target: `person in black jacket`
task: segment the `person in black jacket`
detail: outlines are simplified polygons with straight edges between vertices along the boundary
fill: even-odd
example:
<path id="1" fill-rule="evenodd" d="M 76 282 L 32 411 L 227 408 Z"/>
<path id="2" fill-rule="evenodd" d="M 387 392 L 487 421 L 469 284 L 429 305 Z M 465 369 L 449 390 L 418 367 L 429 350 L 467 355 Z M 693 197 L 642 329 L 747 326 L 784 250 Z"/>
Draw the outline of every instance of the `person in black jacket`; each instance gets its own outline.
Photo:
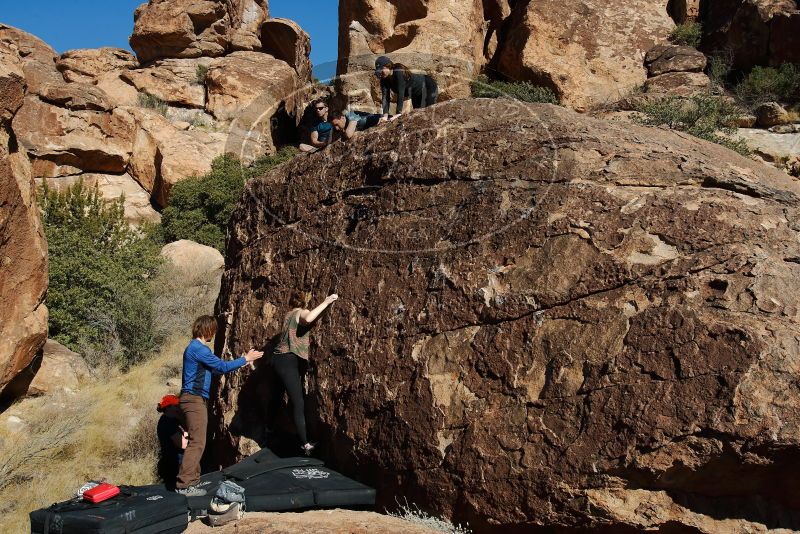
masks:
<path id="1" fill-rule="evenodd" d="M 413 108 L 422 108 L 430 106 L 436 103 L 438 96 L 438 85 L 432 77 L 424 74 L 412 73 L 407 66 L 398 63 L 394 63 L 386 56 L 380 56 L 375 63 L 375 75 L 381 80 L 382 100 L 382 110 L 384 117 L 389 118 L 390 98 L 392 92 L 396 93 L 396 115 L 403 114 L 403 108 L 406 100 L 410 98 Z"/>

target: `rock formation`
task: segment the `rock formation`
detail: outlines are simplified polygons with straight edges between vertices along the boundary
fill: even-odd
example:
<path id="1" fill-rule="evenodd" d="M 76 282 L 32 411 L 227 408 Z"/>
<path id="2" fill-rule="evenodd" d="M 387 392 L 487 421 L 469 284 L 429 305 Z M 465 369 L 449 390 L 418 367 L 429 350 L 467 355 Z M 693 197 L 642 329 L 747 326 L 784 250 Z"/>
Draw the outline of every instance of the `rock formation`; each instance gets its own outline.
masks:
<path id="1" fill-rule="evenodd" d="M 485 35 L 483 8 L 481 0 L 461 0 L 457 2 L 446 0 L 342 0 L 339 5 L 339 62 L 336 73 L 342 77 L 340 90 L 348 97 L 351 103 L 365 108 L 380 102 L 379 86 L 373 74 L 375 57 L 387 54 L 395 61 L 406 64 L 413 70 L 424 71 L 434 76 L 439 82 L 441 99 L 463 97 L 469 95 L 469 82 L 477 76 L 485 61 L 483 49 Z"/>
<path id="2" fill-rule="evenodd" d="M 499 54 L 498 71 L 515 80 L 531 80 L 554 89 L 564 103 L 578 110 L 584 110 L 598 104 L 615 102 L 645 82 L 646 73 L 642 60 L 646 52 L 666 38 L 674 24 L 665 10 L 664 2 L 651 0 L 559 1 L 519 2 L 511 16 L 508 32 Z"/>
<path id="3" fill-rule="evenodd" d="M 31 157 L 33 178 L 39 181 L 48 179 L 52 188 L 63 188 L 79 179 L 97 184 L 105 197 L 126 193 L 126 217 L 134 224 L 161 218 L 155 208 L 167 206 L 171 187 L 183 178 L 208 173 L 214 158 L 228 151 L 248 161 L 275 150 L 276 144 L 293 140 L 302 109 L 304 89 L 311 81 L 310 38 L 294 23 L 284 19 L 268 19 L 266 0 L 221 1 L 153 0 L 138 9 L 131 44 L 139 58 L 122 49 L 108 48 L 72 50 L 59 56 L 46 44 L 31 34 L 0 24 L 0 69 L 18 69 L 29 88 L 12 126 L 17 139 Z"/>
<path id="4" fill-rule="evenodd" d="M 326 462 L 379 488 L 379 506 L 393 506 L 396 495 L 470 525 L 477 532 L 554 532 L 560 527 L 624 533 L 644 529 L 701 532 L 739 532 L 799 527 L 800 494 L 796 488 L 800 433 L 796 372 L 800 359 L 800 226 L 800 186 L 783 173 L 686 134 L 593 119 L 558 107 L 482 99 L 449 102 L 370 131 L 346 145 L 294 160 L 249 183 L 232 221 L 218 314 L 225 314 L 217 349 L 229 355 L 266 343 L 276 334 L 292 288 L 307 290 L 314 301 L 335 290 L 341 298 L 316 326 L 307 382 L 309 430 Z M 223 377 L 212 411 L 213 449 L 232 459 L 262 438 L 264 396 L 269 396 L 268 366 Z"/>
<path id="5" fill-rule="evenodd" d="M 218 57 L 234 50 L 256 50 L 260 48 L 260 26 L 268 18 L 267 0 L 234 0 L 230 1 L 210 0 L 150 0 L 138 8 L 134 15 L 135 24 L 130 43 L 141 63 L 145 64 L 156 59 L 175 58 Z"/>
<path id="6" fill-rule="evenodd" d="M 702 49 L 710 53 L 722 51 L 731 55 L 732 65 L 735 69 L 749 69 L 757 65 L 779 65 L 783 63 L 800 63 L 800 7 L 795 0 L 727 0 L 720 2 L 706 2 L 701 10 L 700 21 L 703 25 L 704 34 Z"/>
<path id="7" fill-rule="evenodd" d="M 441 99 L 469 95 L 469 82 L 486 69 L 518 81 L 530 81 L 554 89 L 566 104 L 579 109 L 617 100 L 645 81 L 647 72 L 642 65 L 644 54 L 657 43 L 665 39 L 674 24 L 663 2 L 651 0 L 587 2 L 570 1 L 512 2 L 505 0 L 461 0 L 457 2 L 442 0 L 400 2 L 395 0 L 343 0 L 340 4 L 340 29 L 338 74 L 342 76 L 341 89 L 355 106 L 366 107 L 379 101 L 378 84 L 371 74 L 375 57 L 385 54 L 416 69 L 432 73 L 443 89 Z"/>
<path id="8" fill-rule="evenodd" d="M 90 369 L 82 356 L 70 350 L 56 341 L 48 339 L 43 348 L 43 354 L 34 378 L 28 390 L 29 395 L 40 395 L 62 391 L 66 393 L 73 393 L 79 389 L 81 381 L 89 377 Z"/>
<path id="9" fill-rule="evenodd" d="M 24 42 L 16 46 L 7 39 L 6 27 L 0 24 L 0 268 L 2 272 L 0 279 L 0 405 L 23 394 L 27 389 L 33 374 L 27 372 L 47 339 L 47 309 L 43 302 L 47 286 L 47 247 L 36 204 L 30 162 L 11 129 L 11 122 L 24 104 L 26 90 L 24 58 L 37 55 L 40 51 Z"/>

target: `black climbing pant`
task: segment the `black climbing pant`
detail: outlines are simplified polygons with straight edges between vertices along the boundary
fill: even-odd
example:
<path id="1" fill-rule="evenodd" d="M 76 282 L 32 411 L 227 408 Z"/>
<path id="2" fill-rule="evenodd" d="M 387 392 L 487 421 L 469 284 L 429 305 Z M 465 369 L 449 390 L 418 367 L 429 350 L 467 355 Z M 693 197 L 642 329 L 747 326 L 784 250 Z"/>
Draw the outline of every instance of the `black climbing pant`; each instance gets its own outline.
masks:
<path id="1" fill-rule="evenodd" d="M 272 354 L 272 365 L 276 374 L 280 379 L 284 386 L 288 394 L 292 409 L 293 420 L 298 434 L 301 440 L 302 444 L 308 443 L 306 428 L 304 409 L 304 401 L 302 384 L 300 374 L 299 362 L 300 358 L 293 353 Z"/>

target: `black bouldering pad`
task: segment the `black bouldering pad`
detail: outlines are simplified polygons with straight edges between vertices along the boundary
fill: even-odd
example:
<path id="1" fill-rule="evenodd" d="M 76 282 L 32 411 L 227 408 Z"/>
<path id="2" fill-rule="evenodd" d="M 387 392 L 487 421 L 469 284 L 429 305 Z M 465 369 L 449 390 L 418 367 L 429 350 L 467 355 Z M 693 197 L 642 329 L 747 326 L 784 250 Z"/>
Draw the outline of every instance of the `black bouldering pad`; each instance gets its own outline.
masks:
<path id="1" fill-rule="evenodd" d="M 147 487 L 120 486 L 121 493 L 115 497 L 100 503 L 90 503 L 78 498 L 50 506 L 30 513 L 31 534 L 176 534 L 184 531 L 188 527 L 187 499 L 182 495 L 153 486 Z"/>

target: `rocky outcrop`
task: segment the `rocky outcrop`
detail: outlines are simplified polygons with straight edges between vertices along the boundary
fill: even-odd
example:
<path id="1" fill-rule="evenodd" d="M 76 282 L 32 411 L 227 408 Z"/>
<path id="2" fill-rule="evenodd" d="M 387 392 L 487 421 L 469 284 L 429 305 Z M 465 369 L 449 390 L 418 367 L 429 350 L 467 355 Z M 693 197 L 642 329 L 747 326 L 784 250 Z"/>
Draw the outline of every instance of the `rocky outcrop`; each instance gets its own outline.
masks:
<path id="1" fill-rule="evenodd" d="M 139 67 L 138 62 L 133 54 L 123 49 L 108 47 L 94 49 L 77 49 L 68 51 L 61 55 L 56 64 L 57 69 L 63 74 L 65 81 L 70 82 L 95 83 L 98 79 L 114 71 L 124 71 Z"/>
<path id="2" fill-rule="evenodd" d="M 373 106 L 380 102 L 379 86 L 373 74 L 375 57 L 387 54 L 396 62 L 405 64 L 413 70 L 428 72 L 438 81 L 441 99 L 469 96 L 469 82 L 477 76 L 485 61 L 483 50 L 485 37 L 483 7 L 480 0 L 468 0 L 453 2 L 446 0 L 414 1 L 382 0 L 344 0 L 340 2 L 339 31 L 339 62 L 336 73 L 341 77 L 341 90 L 353 104 L 363 107 Z"/>
<path id="3" fill-rule="evenodd" d="M 234 0 L 230 1 L 214 0 L 150 0 L 138 8 L 134 15 L 135 24 L 133 33 L 130 38 L 130 44 L 141 63 L 145 64 L 157 59 L 178 58 L 219 57 L 233 50 L 256 50 L 260 48 L 260 26 L 268 18 L 267 0 Z"/>
<path id="4" fill-rule="evenodd" d="M 642 61 L 646 52 L 659 42 L 665 40 L 674 24 L 666 12 L 664 2 L 652 0 L 619 0 L 607 1 L 547 0 L 549 1 L 518 2 L 511 16 L 508 33 L 499 53 L 498 71 L 515 80 L 530 80 L 553 88 L 564 103 L 578 110 L 586 110 L 598 104 L 615 102 L 643 83 L 647 74 Z"/>
<path id="5" fill-rule="evenodd" d="M 746 70 L 758 65 L 779 65 L 783 63 L 800 63 L 800 6 L 793 0 L 726 0 L 719 2 L 707 2 L 701 10 L 701 20 L 704 32 L 702 47 L 707 52 L 723 51 L 731 56 L 733 68 Z"/>
<path id="6" fill-rule="evenodd" d="M 155 62 L 151 67 L 126 71 L 120 76 L 135 88 L 137 92 L 150 94 L 171 105 L 187 107 L 201 108 L 205 106 L 205 91 L 203 71 L 208 69 L 211 58 L 198 58 L 196 59 L 167 59 Z"/>
<path id="7" fill-rule="evenodd" d="M 43 302 L 48 283 L 47 272 L 47 247 L 36 203 L 30 165 L 24 150 L 20 147 L 10 128 L 10 121 L 24 103 L 26 86 L 19 63 L 7 61 L 3 56 L 7 42 L 3 41 L 7 27 L 0 26 L 0 237 L 0 267 L 2 271 L 0 278 L 0 409 L 10 401 L 25 393 L 33 376 L 29 371 L 47 338 L 47 309 Z"/>
<path id="8" fill-rule="evenodd" d="M 309 59 L 311 48 L 310 36 L 295 22 L 284 18 L 273 18 L 264 22 L 261 28 L 261 35 L 262 51 L 270 54 L 277 59 L 284 61 L 294 68 L 301 81 L 310 81 L 312 76 L 312 66 Z"/>
<path id="9" fill-rule="evenodd" d="M 53 340 L 48 339 L 43 348 L 43 354 L 36 374 L 28 390 L 28 395 L 41 395 L 58 392 L 73 393 L 79 389 L 81 382 L 90 376 L 90 370 L 82 356 Z"/>
<path id="10" fill-rule="evenodd" d="M 746 526 L 797 528 L 796 456 L 800 453 L 800 398 L 795 385 L 800 356 L 800 262 L 800 186 L 783 173 L 686 134 L 594 119 L 559 107 L 480 99 L 445 103 L 275 169 L 248 184 L 231 222 L 218 315 L 226 317 L 216 348 L 227 356 L 268 342 L 278 331 L 290 289 L 309 291 L 315 301 L 335 290 L 341 298 L 316 326 L 307 382 L 309 430 L 323 458 L 340 470 L 378 487 L 379 507 L 393 505 L 396 494 L 483 532 L 555 531 L 562 527 L 624 532 L 648 529 L 713 532 L 695 527 L 703 519 L 720 531 L 744 532 Z M 227 451 L 229 462 L 262 436 L 264 398 L 269 398 L 268 365 L 223 377 L 213 408 L 211 450 Z"/>

